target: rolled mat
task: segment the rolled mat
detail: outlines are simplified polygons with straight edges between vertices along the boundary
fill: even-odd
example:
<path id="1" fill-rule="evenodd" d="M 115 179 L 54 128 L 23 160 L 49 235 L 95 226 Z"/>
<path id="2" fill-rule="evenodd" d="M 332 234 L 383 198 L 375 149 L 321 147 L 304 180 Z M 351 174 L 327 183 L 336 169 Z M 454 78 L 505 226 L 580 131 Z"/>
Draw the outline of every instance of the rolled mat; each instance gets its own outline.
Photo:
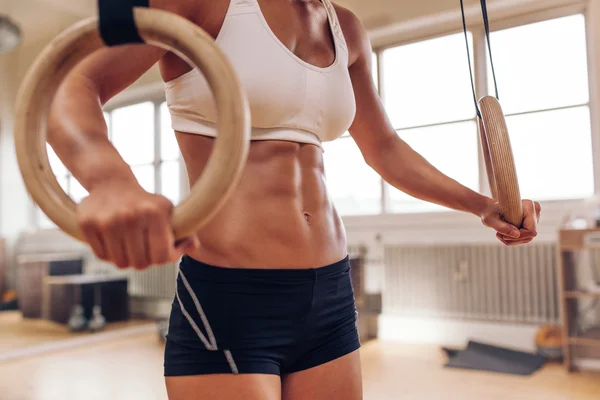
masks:
<path id="1" fill-rule="evenodd" d="M 526 376 L 534 373 L 542 367 L 546 360 L 543 356 L 536 354 L 518 351 L 473 341 L 469 341 L 468 345 L 464 350 L 444 349 L 448 355 L 449 359 L 445 366 L 449 368 L 476 370 L 491 372 Z"/>

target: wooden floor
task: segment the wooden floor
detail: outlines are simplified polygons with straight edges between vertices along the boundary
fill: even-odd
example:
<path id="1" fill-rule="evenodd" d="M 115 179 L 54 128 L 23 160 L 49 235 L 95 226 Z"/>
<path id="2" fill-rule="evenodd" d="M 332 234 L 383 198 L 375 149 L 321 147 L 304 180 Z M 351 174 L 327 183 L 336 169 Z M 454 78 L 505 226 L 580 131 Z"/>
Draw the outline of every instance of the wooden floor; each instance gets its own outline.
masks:
<path id="1" fill-rule="evenodd" d="M 66 326 L 49 321 L 40 319 L 23 319 L 20 312 L 16 311 L 0 312 L 0 354 L 5 351 L 45 344 L 58 341 L 91 335 L 87 332 L 75 333 L 70 333 Z M 137 326 L 148 323 L 148 321 L 135 320 L 131 320 L 126 322 L 111 323 L 106 326 L 105 331 L 112 331 L 130 327 Z M 0 400 L 4 399 L 0 395 Z"/>
<path id="2" fill-rule="evenodd" d="M 507 400 L 596 400 L 600 398 L 600 375 L 587 373 L 567 375 L 560 366 L 550 366 L 531 377 L 517 377 L 495 374 L 443 369 L 444 356 L 437 348 L 429 346 L 413 346 L 375 341 L 364 345 L 362 351 L 365 400 Z M 0 364 L 0 400 L 166 400 L 162 373 L 163 347 L 155 334 L 141 334 L 121 339 L 116 339 L 86 347 L 79 347 L 50 354 L 7 362 Z"/>

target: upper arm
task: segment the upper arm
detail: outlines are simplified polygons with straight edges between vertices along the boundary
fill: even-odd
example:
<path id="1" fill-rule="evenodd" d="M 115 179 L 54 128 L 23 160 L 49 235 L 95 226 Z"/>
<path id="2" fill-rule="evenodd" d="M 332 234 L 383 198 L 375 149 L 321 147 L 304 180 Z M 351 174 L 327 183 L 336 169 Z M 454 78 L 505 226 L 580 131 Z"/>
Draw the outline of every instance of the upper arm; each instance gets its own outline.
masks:
<path id="1" fill-rule="evenodd" d="M 354 121 L 349 130 L 351 135 L 360 149 L 367 162 L 377 159 L 377 155 L 381 149 L 386 147 L 390 139 L 398 137 L 385 111 L 372 75 L 372 47 L 364 27 L 357 17 L 347 9 L 336 7 L 337 14 L 349 49 L 349 70 L 356 101 L 356 113 Z"/>
<path id="2" fill-rule="evenodd" d="M 152 67 L 168 51 L 150 45 L 140 44 L 112 47 L 104 47 L 87 57 L 73 69 L 65 81 L 65 84 L 72 83 L 76 85 L 80 84 L 97 92 L 100 102 L 105 103 L 111 98 L 128 87 Z M 190 19 L 201 0 L 150 0 L 150 7 L 175 13 L 185 18 Z"/>
<path id="3" fill-rule="evenodd" d="M 165 54 L 164 50 L 145 45 L 127 45 L 117 47 L 100 49 L 77 65 L 65 80 L 62 87 L 68 94 L 80 87 L 86 87 L 93 90 L 102 105 L 132 84 L 147 71 Z"/>

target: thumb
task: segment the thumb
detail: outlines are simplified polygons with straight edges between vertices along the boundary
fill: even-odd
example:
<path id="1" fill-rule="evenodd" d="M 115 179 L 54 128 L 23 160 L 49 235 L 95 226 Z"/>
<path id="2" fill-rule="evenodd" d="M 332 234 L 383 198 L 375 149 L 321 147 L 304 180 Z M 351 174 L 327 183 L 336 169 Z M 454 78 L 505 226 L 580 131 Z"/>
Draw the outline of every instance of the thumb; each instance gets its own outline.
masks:
<path id="1" fill-rule="evenodd" d="M 185 249 L 187 251 L 194 251 L 200 249 L 201 244 L 200 241 L 196 235 L 193 235 L 188 242 L 188 244 Z"/>
<path id="2" fill-rule="evenodd" d="M 538 223 L 539 213 L 538 209 L 539 205 L 536 206 L 533 202 L 528 202 L 527 207 L 523 207 L 524 215 L 523 225 L 523 229 L 532 232 L 536 232 Z"/>
<path id="3" fill-rule="evenodd" d="M 175 261 L 185 254 L 199 249 L 200 247 L 200 242 L 196 235 L 194 235 L 189 237 L 176 241 L 175 246 L 172 251 L 171 259 Z"/>
<path id="4" fill-rule="evenodd" d="M 494 217 L 487 219 L 485 222 L 487 226 L 495 230 L 499 233 L 506 236 L 511 238 L 518 239 L 521 234 L 519 229 L 503 220 L 498 215 L 494 215 Z"/>
<path id="5" fill-rule="evenodd" d="M 197 250 L 200 248 L 200 242 L 197 236 L 196 235 L 192 235 L 192 236 L 186 238 L 182 240 L 177 242 L 176 250 L 184 253 L 187 252 Z"/>

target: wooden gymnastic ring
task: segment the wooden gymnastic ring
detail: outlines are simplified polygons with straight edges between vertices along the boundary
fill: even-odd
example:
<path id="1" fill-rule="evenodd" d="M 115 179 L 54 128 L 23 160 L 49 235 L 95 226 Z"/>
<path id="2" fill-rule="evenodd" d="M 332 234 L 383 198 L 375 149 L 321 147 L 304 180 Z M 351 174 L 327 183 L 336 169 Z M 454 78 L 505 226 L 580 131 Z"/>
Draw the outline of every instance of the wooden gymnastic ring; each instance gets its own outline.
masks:
<path id="1" fill-rule="evenodd" d="M 203 174 L 191 189 L 190 196 L 175 207 L 172 217 L 172 226 L 177 240 L 186 237 L 208 222 L 224 203 L 239 180 L 247 159 L 250 135 L 250 115 L 247 99 L 235 72 L 222 51 L 218 48 L 213 39 L 195 24 L 173 13 L 147 8 L 134 8 L 134 18 L 141 36 L 147 43 L 170 50 L 197 67 L 205 75 L 214 95 L 218 111 L 219 134 Z M 59 85 L 71 69 L 85 57 L 104 46 L 98 31 L 98 19 L 94 17 L 77 23 L 54 39 L 38 57 L 28 72 L 20 88 L 16 104 L 15 117 L 15 143 L 18 162 L 25 184 L 33 199 L 50 219 L 65 232 L 77 239 L 84 241 L 76 216 L 76 205 L 59 185 L 51 169 L 46 149 L 46 128 L 50 106 Z"/>
<path id="2" fill-rule="evenodd" d="M 496 98 L 491 96 L 485 96 L 478 101 L 481 114 L 479 121 L 482 146 L 488 179 L 493 198 L 498 201 L 502 217 L 510 224 L 521 227 L 523 219 L 522 204 L 514 159 L 507 127 L 503 111 L 500 104 Z"/>

